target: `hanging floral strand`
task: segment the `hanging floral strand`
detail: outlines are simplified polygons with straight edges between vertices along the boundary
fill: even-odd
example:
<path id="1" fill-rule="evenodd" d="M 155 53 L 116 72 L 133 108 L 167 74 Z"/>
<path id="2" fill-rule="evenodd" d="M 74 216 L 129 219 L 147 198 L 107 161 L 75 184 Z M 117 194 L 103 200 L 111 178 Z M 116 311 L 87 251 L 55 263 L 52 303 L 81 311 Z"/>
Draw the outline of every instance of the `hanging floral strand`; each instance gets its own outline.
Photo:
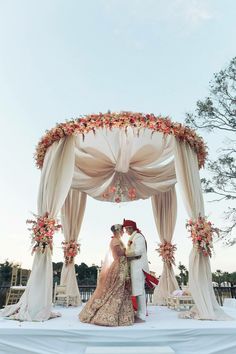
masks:
<path id="1" fill-rule="evenodd" d="M 36 220 L 27 220 L 26 223 L 28 224 L 32 224 L 30 228 L 27 229 L 31 232 L 33 249 L 32 247 L 32 254 L 37 251 L 44 253 L 46 247 L 49 247 L 52 252 L 53 246 L 53 236 L 55 232 L 60 230 L 62 226 L 60 225 L 56 219 L 52 218 L 49 217 L 49 213 L 47 211 L 43 216 L 39 216 L 35 214 L 33 214 Z"/>
<path id="2" fill-rule="evenodd" d="M 128 188 L 128 186 L 124 183 L 121 182 L 120 178 L 118 178 L 115 183 L 115 185 L 110 186 L 102 195 L 102 197 L 105 201 L 106 200 L 112 201 L 116 203 L 120 203 L 126 201 L 132 201 L 137 199 L 136 189 L 132 187 Z"/>
<path id="3" fill-rule="evenodd" d="M 220 236 L 219 235 L 219 229 L 213 227 L 213 224 L 204 217 L 200 216 L 195 220 L 193 219 L 188 220 L 187 224 L 186 222 L 186 227 L 188 230 L 190 232 L 193 244 L 197 251 L 205 256 L 209 256 L 210 257 L 212 256 L 213 246 L 213 239 L 214 235 Z"/>

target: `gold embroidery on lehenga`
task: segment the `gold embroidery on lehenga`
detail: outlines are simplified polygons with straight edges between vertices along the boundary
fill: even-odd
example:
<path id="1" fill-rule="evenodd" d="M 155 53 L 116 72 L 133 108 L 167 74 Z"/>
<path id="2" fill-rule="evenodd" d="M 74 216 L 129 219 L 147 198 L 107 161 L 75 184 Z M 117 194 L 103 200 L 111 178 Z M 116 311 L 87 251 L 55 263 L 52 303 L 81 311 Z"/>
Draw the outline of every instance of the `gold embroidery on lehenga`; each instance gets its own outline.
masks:
<path id="1" fill-rule="evenodd" d="M 134 321 L 134 313 L 131 298 L 131 286 L 128 271 L 128 263 L 125 256 L 121 256 L 119 257 L 114 257 L 114 260 L 109 269 L 108 272 L 104 288 L 101 294 L 97 297 L 95 292 L 84 307 L 79 315 L 80 320 L 83 322 L 107 326 L 123 326 L 132 325 Z M 117 240 L 112 244 L 117 246 Z M 120 247 L 123 249 L 123 244 L 119 243 Z"/>

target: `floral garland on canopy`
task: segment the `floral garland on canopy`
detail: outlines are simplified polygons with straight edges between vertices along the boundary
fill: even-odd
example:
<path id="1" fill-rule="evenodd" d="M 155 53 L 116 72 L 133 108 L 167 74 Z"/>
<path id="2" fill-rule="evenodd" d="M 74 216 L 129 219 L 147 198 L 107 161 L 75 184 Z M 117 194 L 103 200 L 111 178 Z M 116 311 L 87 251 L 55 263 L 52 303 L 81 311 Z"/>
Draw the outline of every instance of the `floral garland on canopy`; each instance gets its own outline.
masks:
<path id="1" fill-rule="evenodd" d="M 171 242 L 164 241 L 164 242 L 157 245 L 160 246 L 156 249 L 161 257 L 162 257 L 163 262 L 168 263 L 166 264 L 170 266 L 171 264 L 175 265 L 175 260 L 174 253 L 176 250 L 177 249 L 175 244 L 169 243 Z"/>
<path id="2" fill-rule="evenodd" d="M 78 253 L 80 250 L 80 244 L 78 243 L 74 240 L 70 240 L 69 242 L 65 242 L 65 241 L 62 242 L 62 246 L 64 253 L 65 265 L 71 264 L 73 262 L 74 258 Z"/>
<path id="3" fill-rule="evenodd" d="M 62 225 L 58 224 L 57 220 L 53 218 L 50 218 L 48 213 L 47 212 L 42 216 L 40 216 L 33 214 L 36 219 L 37 220 L 27 220 L 26 223 L 28 224 L 32 224 L 32 226 L 27 230 L 31 231 L 33 249 L 32 247 L 32 254 L 37 251 L 44 253 L 47 246 L 49 247 L 52 252 L 53 246 L 53 236 L 55 232 L 60 230 L 62 226 Z"/>
<path id="4" fill-rule="evenodd" d="M 108 112 L 104 114 L 100 113 L 96 114 L 87 115 L 83 117 L 75 119 L 58 124 L 52 129 L 46 132 L 39 142 L 36 148 L 35 158 L 37 167 L 42 168 L 45 155 L 47 150 L 54 142 L 59 140 L 64 137 L 74 135 L 81 134 L 84 139 L 86 133 L 91 131 L 95 134 L 96 129 L 103 128 L 109 129 L 116 128 L 124 128 L 126 129 L 130 126 L 138 129 L 138 135 L 140 129 L 145 128 L 152 130 L 152 132 L 160 132 L 164 134 L 173 135 L 181 141 L 188 143 L 193 150 L 197 153 L 199 168 L 203 167 L 204 165 L 207 154 L 207 148 L 202 138 L 196 134 L 196 132 L 183 124 L 172 122 L 169 117 L 156 116 L 153 114 L 147 114 L 127 112 L 115 113 Z"/>
<path id="5" fill-rule="evenodd" d="M 207 256 L 211 257 L 212 256 L 213 246 L 213 239 L 214 235 L 220 236 L 219 235 L 219 229 L 213 227 L 213 224 L 204 217 L 199 216 L 196 220 L 192 219 L 188 220 L 186 224 L 186 228 L 187 228 L 191 235 L 192 241 L 194 246 L 198 252 L 204 254 L 202 255 Z"/>

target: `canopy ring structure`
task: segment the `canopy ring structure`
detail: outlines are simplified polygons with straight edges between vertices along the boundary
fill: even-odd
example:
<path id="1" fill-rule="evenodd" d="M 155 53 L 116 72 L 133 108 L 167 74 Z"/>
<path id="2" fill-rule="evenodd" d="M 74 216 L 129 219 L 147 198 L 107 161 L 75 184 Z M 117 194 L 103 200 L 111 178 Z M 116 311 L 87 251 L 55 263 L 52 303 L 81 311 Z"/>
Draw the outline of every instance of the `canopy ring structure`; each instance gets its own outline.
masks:
<path id="1" fill-rule="evenodd" d="M 141 199 L 151 198 L 154 218 L 162 247 L 169 246 L 172 252 L 176 249 L 171 244 L 176 220 L 177 206 L 175 184 L 179 183 L 184 202 L 189 218 L 195 222 L 199 217 L 205 220 L 205 213 L 199 171 L 204 165 L 207 154 L 207 148 L 202 138 L 191 129 L 179 123 L 172 122 L 170 118 L 147 114 L 128 112 L 109 112 L 87 115 L 58 124 L 41 138 L 36 148 L 35 156 L 36 166 L 42 170 L 38 194 L 38 218 L 45 216 L 48 224 L 60 214 L 65 239 L 64 246 L 64 256 L 71 246 L 76 247 L 86 206 L 87 195 L 104 202 L 121 203 Z M 21 320 L 40 321 L 49 319 L 52 315 L 51 309 L 52 299 L 52 245 L 46 247 L 42 249 L 36 247 L 32 271 L 26 289 L 18 304 L 6 307 L 3 314 Z M 209 253 L 202 254 L 194 243 L 189 260 L 189 287 L 196 306 L 187 314 L 193 318 L 214 320 L 227 319 L 216 300 L 212 286 Z M 173 261 L 166 261 L 164 256 L 162 276 L 154 294 L 154 304 L 165 305 L 167 296 L 179 288 L 173 270 Z M 81 301 L 75 274 L 73 252 L 69 262 L 65 255 L 60 284 L 66 285 L 67 294 L 76 299 L 74 305 L 79 305 Z"/>

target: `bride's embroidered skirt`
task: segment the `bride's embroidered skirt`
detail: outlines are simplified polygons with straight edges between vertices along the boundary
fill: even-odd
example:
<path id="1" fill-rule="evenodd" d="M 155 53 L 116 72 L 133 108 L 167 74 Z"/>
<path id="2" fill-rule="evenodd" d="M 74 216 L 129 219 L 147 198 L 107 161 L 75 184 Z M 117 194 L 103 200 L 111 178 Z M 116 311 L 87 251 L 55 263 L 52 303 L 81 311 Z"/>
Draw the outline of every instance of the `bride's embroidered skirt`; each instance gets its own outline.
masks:
<path id="1" fill-rule="evenodd" d="M 80 313 L 78 318 L 83 322 L 106 326 L 123 326 L 132 325 L 134 321 L 134 312 L 131 299 L 131 285 L 128 276 L 128 266 L 126 257 L 122 256 L 115 260 L 111 265 L 107 273 L 105 281 L 102 290 L 100 283 L 95 291 Z"/>

